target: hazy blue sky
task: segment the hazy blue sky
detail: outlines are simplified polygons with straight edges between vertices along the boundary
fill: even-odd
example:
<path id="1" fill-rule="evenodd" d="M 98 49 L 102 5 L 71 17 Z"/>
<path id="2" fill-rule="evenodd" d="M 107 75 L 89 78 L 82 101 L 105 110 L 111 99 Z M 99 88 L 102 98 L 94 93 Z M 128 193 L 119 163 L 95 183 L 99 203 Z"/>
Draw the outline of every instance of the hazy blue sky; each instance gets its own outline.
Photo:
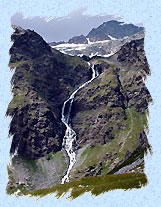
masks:
<path id="1" fill-rule="evenodd" d="M 72 37 L 74 36 L 83 34 L 86 35 L 91 29 L 96 27 L 103 23 L 104 22 L 113 19 L 119 20 L 120 18 L 119 17 L 115 17 L 112 15 L 101 14 L 99 15 L 94 15 L 86 14 L 87 9 L 88 8 L 83 6 L 76 9 L 73 9 L 68 15 L 60 17 L 53 17 L 55 16 L 49 17 L 51 16 L 45 17 L 36 16 L 30 17 L 24 17 L 24 15 L 23 14 L 18 12 L 11 17 L 11 24 L 20 26 L 25 29 L 32 29 L 39 33 L 47 42 L 67 40 Z"/>

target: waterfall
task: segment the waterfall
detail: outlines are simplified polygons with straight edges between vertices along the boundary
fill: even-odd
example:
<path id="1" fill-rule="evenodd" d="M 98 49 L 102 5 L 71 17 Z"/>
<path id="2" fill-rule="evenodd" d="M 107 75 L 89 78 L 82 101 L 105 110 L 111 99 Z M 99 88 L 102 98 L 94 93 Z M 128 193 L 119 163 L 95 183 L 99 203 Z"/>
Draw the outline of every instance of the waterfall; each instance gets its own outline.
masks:
<path id="1" fill-rule="evenodd" d="M 74 130 L 72 129 L 70 121 L 70 117 L 72 105 L 75 95 L 78 91 L 94 80 L 98 75 L 98 72 L 94 70 L 94 65 L 91 66 L 92 65 L 88 62 L 89 67 L 90 65 L 92 70 L 92 78 L 88 81 L 83 84 L 71 94 L 71 95 L 64 103 L 62 109 L 62 121 L 65 125 L 66 126 L 66 130 L 65 135 L 63 139 L 63 146 L 66 151 L 69 158 L 69 166 L 65 175 L 62 179 L 62 184 L 66 183 L 64 182 L 69 182 L 69 176 L 70 172 L 74 165 L 76 161 L 76 154 L 73 148 L 73 143 L 76 142 L 76 134 Z"/>

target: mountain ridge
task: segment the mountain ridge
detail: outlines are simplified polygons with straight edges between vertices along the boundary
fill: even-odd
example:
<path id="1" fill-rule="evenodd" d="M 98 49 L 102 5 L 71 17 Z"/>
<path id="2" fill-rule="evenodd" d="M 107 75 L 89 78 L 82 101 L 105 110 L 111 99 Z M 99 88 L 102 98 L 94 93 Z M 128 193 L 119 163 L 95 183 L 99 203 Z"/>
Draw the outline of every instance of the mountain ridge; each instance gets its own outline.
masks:
<path id="1" fill-rule="evenodd" d="M 69 166 L 69 158 L 62 144 L 65 132 L 65 127 L 61 120 L 62 105 L 77 88 L 88 81 L 92 77 L 91 64 L 99 75 L 96 79 L 77 92 L 72 106 L 70 119 L 72 128 L 78 135 L 73 147 L 76 151 L 76 163 L 70 174 L 69 181 L 84 177 L 95 176 L 101 176 L 110 174 L 119 173 L 121 169 L 125 172 L 137 172 L 142 173 L 144 170 L 144 154 L 150 147 L 146 136 L 148 105 L 152 99 L 145 85 L 144 80 L 150 71 L 144 50 L 144 38 L 136 38 L 132 37 L 118 46 L 118 40 L 111 40 L 112 42 L 116 41 L 116 47 L 117 49 L 114 54 L 109 57 L 101 57 L 97 56 L 89 57 L 82 54 L 82 58 L 77 56 L 72 56 L 64 54 L 49 46 L 38 34 L 33 31 L 15 27 L 15 31 L 11 38 L 13 42 L 10 52 L 10 60 L 9 67 L 15 71 L 11 81 L 13 97 L 8 107 L 7 114 L 12 117 L 9 133 L 13 136 L 11 148 L 11 166 L 8 166 L 9 181 L 7 187 L 7 191 L 10 195 L 20 189 L 20 195 L 37 189 L 48 188 L 60 184 L 63 177 L 66 173 Z"/>
<path id="2" fill-rule="evenodd" d="M 32 113 L 29 111 L 33 108 L 37 108 L 40 101 L 42 105 L 35 114 L 41 112 L 42 122 L 45 115 L 46 120 L 51 119 L 51 123 L 55 122 L 55 125 L 59 124 L 55 129 L 58 136 L 62 136 L 63 140 L 63 131 L 61 135 L 60 135 L 61 130 L 56 130 L 56 128 L 58 127 L 64 128 L 62 123 L 60 119 L 61 113 L 61 105 L 63 104 L 64 96 L 66 97 L 69 92 L 77 85 L 86 80 L 90 77 L 90 71 L 86 70 L 82 71 L 80 70 L 84 67 L 88 68 L 88 64 L 84 62 L 78 57 L 74 58 L 63 54 L 53 49 L 53 51 L 50 47 L 39 35 L 32 31 L 28 30 L 20 30 L 20 34 L 16 28 L 14 35 L 11 37 L 14 42 L 10 50 L 10 67 L 15 68 L 15 72 L 12 78 L 12 82 L 13 86 L 12 91 L 14 95 L 14 98 L 9 105 L 8 109 L 7 114 L 13 117 L 10 126 L 10 134 L 13 135 L 13 141 L 11 151 L 13 154 L 17 146 L 17 136 L 19 140 L 24 139 L 29 136 L 28 132 L 32 125 L 37 123 L 35 130 L 38 134 L 33 133 L 30 137 L 36 138 L 39 134 L 40 137 L 45 136 L 45 129 L 50 132 L 48 136 L 52 138 L 51 132 L 50 131 L 52 127 L 50 125 L 49 129 L 45 122 L 39 125 L 36 114 L 31 117 L 31 123 L 26 120 L 29 125 L 28 128 L 24 122 L 24 127 L 23 129 L 22 124 L 25 120 L 20 121 L 21 125 L 17 119 L 17 118 L 21 120 L 22 112 L 18 113 L 18 106 L 20 109 L 22 105 L 26 114 L 26 115 Z M 25 149 L 28 145 L 26 142 L 26 146 L 22 146 L 22 154 L 24 155 L 26 150 L 26 152 L 30 158 L 35 150 L 30 151 Z M 18 132 L 19 136 L 15 135 L 17 129 L 15 127 L 16 123 L 20 126 L 22 130 L 22 135 L 20 136 L 20 131 Z M 58 141 L 59 151 L 61 148 L 61 142 L 59 137 Z M 41 146 L 37 146 L 40 151 L 42 150 L 41 142 L 37 141 L 40 145 Z M 71 77 L 67 75 L 70 69 Z M 63 71 L 62 67 L 66 67 L 66 71 Z M 73 78 L 77 73 L 77 78 Z M 43 111 L 46 107 L 48 110 Z M 34 47 L 36 43 L 37 47 Z M 32 139 L 28 142 L 32 142 Z M 57 146 L 56 142 L 54 146 Z M 16 104 L 21 103 L 16 106 Z M 56 134 L 54 131 L 52 133 Z M 50 75 L 53 74 L 53 77 Z M 53 114 L 54 107 L 55 109 Z M 39 138 L 43 140 L 43 138 Z M 40 152 L 37 154 L 41 154 Z"/>
<path id="3" fill-rule="evenodd" d="M 115 20 L 111 20 L 111 21 L 104 22 L 104 23 L 100 25 L 96 28 L 91 29 L 91 31 L 86 35 L 80 34 L 82 35 L 75 36 L 71 38 L 66 42 L 62 41 L 63 42 L 54 42 L 50 43 L 51 46 L 55 46 L 63 43 L 64 44 L 68 43 L 83 44 L 88 44 L 89 41 L 92 42 L 107 40 L 118 39 L 122 39 L 128 36 L 129 37 L 135 34 L 144 30 L 144 27 L 139 27 L 132 24 L 125 24 L 124 22 L 120 22 Z"/>

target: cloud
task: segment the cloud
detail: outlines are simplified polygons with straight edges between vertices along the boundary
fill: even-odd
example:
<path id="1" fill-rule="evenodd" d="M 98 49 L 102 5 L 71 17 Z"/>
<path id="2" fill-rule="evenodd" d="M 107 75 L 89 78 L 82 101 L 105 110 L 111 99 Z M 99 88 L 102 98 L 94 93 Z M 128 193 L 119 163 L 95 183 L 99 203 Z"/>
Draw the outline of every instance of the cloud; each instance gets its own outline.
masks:
<path id="1" fill-rule="evenodd" d="M 88 8 L 83 6 L 72 10 L 68 15 L 68 16 L 72 17 L 75 16 L 73 17 L 78 16 L 83 16 L 83 13 L 88 10 Z"/>
<path id="2" fill-rule="evenodd" d="M 17 13 L 13 16 L 11 18 L 11 24 L 15 25 L 20 26 L 25 29 L 31 29 L 35 31 L 41 35 L 47 42 L 60 41 L 66 41 L 70 38 L 74 36 L 83 34 L 86 35 L 91 29 L 96 27 L 103 23 L 104 22 L 113 19 L 119 20 L 121 18 L 114 17 L 113 15 L 109 15 L 103 14 L 93 16 L 85 13 L 88 10 L 87 7 L 79 7 L 79 8 L 72 10 L 67 16 L 57 17 L 41 17 L 37 16 L 33 17 L 26 17 L 21 13 Z"/>

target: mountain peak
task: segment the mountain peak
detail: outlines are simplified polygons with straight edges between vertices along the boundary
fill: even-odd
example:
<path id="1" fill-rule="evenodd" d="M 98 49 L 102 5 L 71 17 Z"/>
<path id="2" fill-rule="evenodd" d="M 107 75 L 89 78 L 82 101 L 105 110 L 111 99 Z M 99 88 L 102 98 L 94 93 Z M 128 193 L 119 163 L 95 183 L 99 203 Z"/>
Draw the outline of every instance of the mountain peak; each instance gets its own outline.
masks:
<path id="1" fill-rule="evenodd" d="M 88 42 L 85 36 L 83 35 L 79 35 L 81 36 L 76 36 L 68 40 L 70 41 L 67 42 L 71 43 L 80 44 L 87 44 Z"/>
<path id="2" fill-rule="evenodd" d="M 119 39 L 123 38 L 127 36 L 131 36 L 145 29 L 143 27 L 139 27 L 132 24 L 127 24 L 123 22 L 119 22 L 115 20 L 110 20 L 112 21 L 105 22 L 96 28 L 93 29 L 88 33 L 87 38 L 89 38 L 91 42 L 92 41 L 98 38 L 94 38 L 100 36 L 98 35 L 104 36 L 102 35 L 106 36 L 109 35 L 115 38 Z"/>
<path id="3" fill-rule="evenodd" d="M 88 44 L 88 42 L 94 42 L 107 40 L 120 39 L 133 36 L 135 34 L 144 30 L 144 27 L 139 27 L 132 24 L 128 24 L 124 22 L 120 22 L 116 20 L 109 20 L 111 21 L 104 22 L 96 28 L 92 28 L 90 32 L 85 36 L 83 34 L 70 38 L 68 42 L 65 43 L 83 44 Z M 54 43 L 56 42 L 52 43 L 53 46 L 61 44 L 59 43 Z"/>

